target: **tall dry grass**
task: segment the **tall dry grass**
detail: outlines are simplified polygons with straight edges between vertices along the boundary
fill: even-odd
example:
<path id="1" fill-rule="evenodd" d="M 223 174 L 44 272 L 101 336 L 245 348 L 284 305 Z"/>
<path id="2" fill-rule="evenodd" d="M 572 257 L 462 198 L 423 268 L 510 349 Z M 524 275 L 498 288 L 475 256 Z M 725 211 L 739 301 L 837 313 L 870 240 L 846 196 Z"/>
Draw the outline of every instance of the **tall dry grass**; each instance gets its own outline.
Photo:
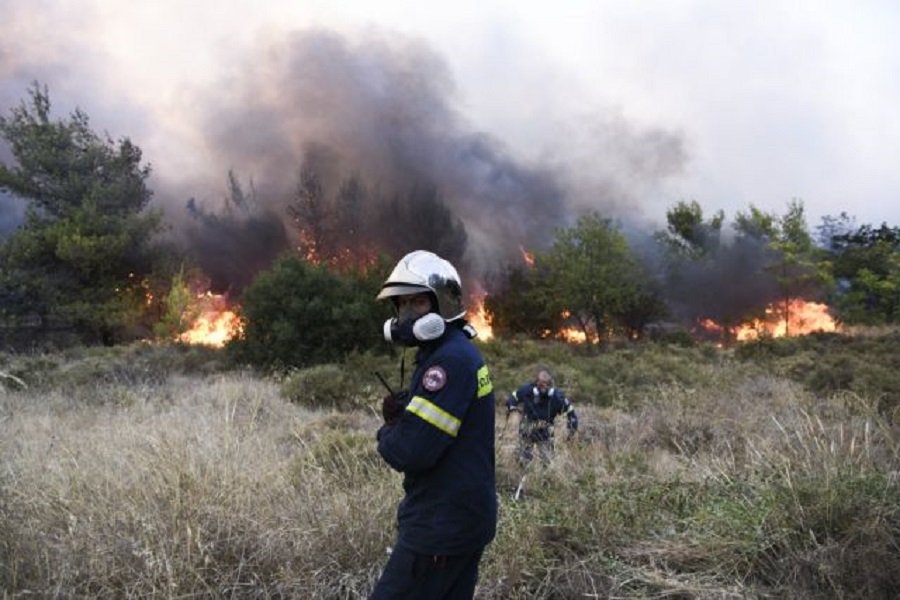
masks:
<path id="1" fill-rule="evenodd" d="M 3 467 L 0 483 L 0 542 L 3 590 L 12 595 L 34 594 L 45 597 L 320 597 L 338 597 L 367 589 L 377 574 L 377 560 L 390 540 L 392 512 L 398 496 L 397 481 L 378 462 L 371 443 L 372 417 L 310 412 L 282 400 L 276 383 L 239 374 L 206 378 L 177 376 L 159 387 L 120 390 L 101 404 L 75 404 L 63 389 L 44 394 L 4 391 L 0 399 L 0 455 Z"/>
<path id="2" fill-rule="evenodd" d="M 492 550 L 485 586 L 496 585 L 489 597 L 540 598 L 598 597 L 603 598 L 892 598 L 900 584 L 900 502 L 897 498 L 900 451 L 897 429 L 876 412 L 871 401 L 843 394 L 822 402 L 787 380 L 751 378 L 731 389 L 661 386 L 630 411 L 611 409 L 585 411 L 586 432 L 572 443 L 560 444 L 554 463 L 525 474 L 526 501 L 505 503 L 506 524 Z M 513 443 L 501 444 L 501 478 L 508 498 L 522 472 L 515 467 Z"/>
<path id="3" fill-rule="evenodd" d="M 377 384 L 351 385 L 345 369 L 315 370 L 315 377 L 263 377 L 241 372 L 109 379 L 95 385 L 0 387 L 0 584 L 6 597 L 101 598 L 365 598 L 377 577 L 394 536 L 394 512 L 401 495 L 400 476 L 385 466 L 375 451 Z M 630 360 L 644 373 L 683 370 L 679 377 L 657 383 L 634 376 L 604 404 L 575 395 L 582 427 L 573 441 L 559 439 L 552 464 L 521 469 L 515 459 L 515 424 L 498 405 L 499 531 L 483 559 L 478 599 L 661 598 L 891 598 L 900 586 L 900 444 L 897 426 L 875 400 L 846 391 L 821 397 L 790 381 L 716 357 L 705 363 L 692 354 L 694 377 L 685 366 L 666 367 L 665 348 L 645 356 L 552 358 L 551 366 L 574 383 L 579 376 L 599 389 L 604 360 L 622 372 Z M 334 402 L 347 409 L 304 408 L 298 398 L 321 398 L 311 386 L 334 390 L 341 381 L 358 396 Z M 518 377 L 507 372 L 499 377 L 501 395 Z M 517 363 L 514 351 L 494 361 L 503 367 Z M 538 361 L 530 347 L 520 362 L 528 366 Z M 512 499 L 521 482 L 525 494 Z M 359 368 L 369 377 L 373 364 Z"/>

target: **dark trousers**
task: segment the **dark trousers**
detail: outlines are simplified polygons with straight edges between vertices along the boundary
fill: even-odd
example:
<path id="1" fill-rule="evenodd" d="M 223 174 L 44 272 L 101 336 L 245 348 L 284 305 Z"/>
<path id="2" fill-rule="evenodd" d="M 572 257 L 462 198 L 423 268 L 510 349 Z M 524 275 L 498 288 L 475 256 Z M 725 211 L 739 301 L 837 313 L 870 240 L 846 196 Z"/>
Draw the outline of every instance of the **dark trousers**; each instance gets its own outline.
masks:
<path id="1" fill-rule="evenodd" d="M 483 549 L 465 555 L 443 556 L 433 556 L 417 554 L 401 547 L 395 547 L 392 552 L 383 572 L 368 600 L 469 600 L 473 598 L 478 575 L 478 568 Z"/>
<path id="2" fill-rule="evenodd" d="M 542 465 L 547 465 L 551 462 L 554 452 L 554 443 L 552 435 L 545 431 L 535 431 L 524 435 L 520 435 L 518 449 L 518 460 L 520 465 L 524 467 L 531 463 L 537 453 L 539 457 Z"/>

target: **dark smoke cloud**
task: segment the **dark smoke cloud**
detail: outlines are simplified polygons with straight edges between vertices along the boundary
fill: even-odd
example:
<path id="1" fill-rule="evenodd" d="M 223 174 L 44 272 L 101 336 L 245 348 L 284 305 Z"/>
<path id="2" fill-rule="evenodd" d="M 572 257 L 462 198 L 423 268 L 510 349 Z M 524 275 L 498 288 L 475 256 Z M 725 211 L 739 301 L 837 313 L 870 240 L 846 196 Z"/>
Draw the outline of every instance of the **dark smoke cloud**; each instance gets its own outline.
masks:
<path id="1" fill-rule="evenodd" d="M 457 98 L 453 80 L 443 59 L 420 42 L 387 34 L 374 34 L 356 43 L 324 29 L 294 33 L 257 49 L 225 74 L 214 87 L 195 91 L 189 103 L 201 111 L 196 125 L 204 131 L 205 151 L 223 172 L 198 174 L 188 184 L 195 189 L 210 189 L 231 168 L 243 179 L 252 179 L 259 200 L 271 214 L 283 215 L 290 230 L 288 207 L 296 190 L 300 168 L 314 162 L 324 190 L 333 194 L 350 177 L 359 179 L 368 189 L 369 214 L 383 212 L 392 199 L 420 196 L 423 189 L 432 189 L 467 230 L 465 256 L 448 256 L 480 270 L 488 264 L 518 256 L 518 246 L 548 239 L 553 228 L 566 223 L 567 211 L 560 181 L 550 171 L 515 161 L 495 140 L 474 131 L 455 109 Z M 384 239 L 380 247 L 397 247 Z"/>
<path id="2" fill-rule="evenodd" d="M 733 326 L 777 300 L 779 296 L 778 284 L 773 274 L 764 270 L 763 266 L 772 262 L 775 258 L 763 241 L 745 236 L 740 236 L 722 246 L 711 256 L 682 264 L 669 272 L 665 294 L 677 320 L 693 324 L 702 319 L 710 319 L 722 325 Z"/>
<path id="3" fill-rule="evenodd" d="M 461 269 L 479 277 L 505 263 L 521 261 L 520 248 L 544 249 L 552 242 L 555 228 L 571 225 L 580 214 L 591 209 L 625 222 L 642 216 L 643 195 L 657 181 L 679 171 L 687 158 L 680 136 L 662 130 L 641 128 L 619 115 L 594 114 L 558 127 L 547 127 L 554 141 L 544 143 L 544 153 L 506 147 L 497 139 L 477 130 L 459 109 L 463 104 L 446 61 L 423 41 L 376 29 L 353 39 L 323 28 L 272 35 L 248 51 L 238 47 L 222 59 L 211 84 L 183 88 L 176 121 L 190 140 L 171 132 L 169 140 L 158 141 L 170 119 L 160 119 L 158 131 L 149 126 L 154 116 L 114 90 L 116 85 L 102 77 L 102 57 L 90 57 L 90 63 L 69 63 L 66 57 L 82 55 L 63 36 L 51 51 L 26 63 L 4 60 L 3 104 L 22 98 L 32 79 L 47 83 L 55 106 L 84 108 L 94 124 L 114 137 L 127 136 L 144 149 L 146 162 L 155 163 L 158 151 L 185 157 L 179 171 L 155 169 L 151 181 L 156 201 L 222 287 L 241 288 L 254 274 L 243 270 L 265 268 L 278 253 L 295 245 L 296 228 L 289 211 L 303 166 L 314 166 L 325 194 L 336 198 L 349 179 L 360 182 L 365 222 L 381 226 L 382 239 L 359 227 L 333 242 L 354 241 L 354 236 L 396 253 L 403 249 L 397 237 L 419 246 L 422 240 L 438 242 L 445 210 L 464 227 L 442 245 Z M 255 206 L 251 215 L 227 215 L 228 172 L 254 191 Z M 399 199 L 408 203 L 403 219 L 390 221 Z M 152 130 L 155 143 L 149 146 L 143 140 Z M 194 212 L 187 210 L 187 199 L 194 199 Z M 268 243 L 251 242 L 264 234 Z M 0 42 L 0 57 L 4 48 L 18 49 Z"/>

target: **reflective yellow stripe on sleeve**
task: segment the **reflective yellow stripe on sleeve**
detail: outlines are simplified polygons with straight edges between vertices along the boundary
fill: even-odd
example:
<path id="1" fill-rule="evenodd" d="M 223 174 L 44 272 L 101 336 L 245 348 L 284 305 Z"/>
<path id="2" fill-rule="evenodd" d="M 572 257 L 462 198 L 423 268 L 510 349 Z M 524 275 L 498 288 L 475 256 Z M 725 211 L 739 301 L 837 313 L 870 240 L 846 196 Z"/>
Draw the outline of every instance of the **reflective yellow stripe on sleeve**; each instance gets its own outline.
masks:
<path id="1" fill-rule="evenodd" d="M 424 420 L 452 437 L 456 437 L 462 422 L 452 415 L 426 399 L 419 396 L 414 396 L 409 403 L 406 410 L 416 415 Z"/>
<path id="2" fill-rule="evenodd" d="M 491 376 L 486 365 L 483 365 L 477 372 L 477 379 L 478 383 L 477 398 L 482 398 L 493 392 L 493 384 Z"/>

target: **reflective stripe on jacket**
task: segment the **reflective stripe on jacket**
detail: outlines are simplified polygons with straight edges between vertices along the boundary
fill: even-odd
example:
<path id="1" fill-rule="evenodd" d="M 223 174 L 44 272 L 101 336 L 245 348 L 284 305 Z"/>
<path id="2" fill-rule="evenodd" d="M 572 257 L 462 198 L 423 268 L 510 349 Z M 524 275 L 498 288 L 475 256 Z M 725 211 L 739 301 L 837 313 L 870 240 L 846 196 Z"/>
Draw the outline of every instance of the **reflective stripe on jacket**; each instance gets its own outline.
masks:
<path id="1" fill-rule="evenodd" d="M 458 327 L 449 326 L 443 336 L 417 353 L 417 365 L 410 384 L 410 400 L 401 418 L 393 425 L 383 425 L 378 436 L 378 451 L 390 466 L 404 474 L 404 498 L 398 508 L 398 542 L 417 553 L 435 555 L 451 555 L 472 552 L 492 541 L 496 531 L 497 505 L 495 481 L 494 436 L 495 405 L 491 376 L 477 348 Z"/>

